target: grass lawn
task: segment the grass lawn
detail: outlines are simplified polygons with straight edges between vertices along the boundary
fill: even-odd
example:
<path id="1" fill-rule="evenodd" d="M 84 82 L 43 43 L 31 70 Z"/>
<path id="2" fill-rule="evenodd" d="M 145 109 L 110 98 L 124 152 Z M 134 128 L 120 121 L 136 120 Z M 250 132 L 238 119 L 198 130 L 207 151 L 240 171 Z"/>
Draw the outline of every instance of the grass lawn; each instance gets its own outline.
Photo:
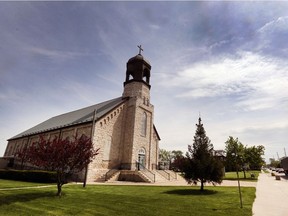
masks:
<path id="1" fill-rule="evenodd" d="M 244 172 L 239 172 L 239 179 L 242 181 L 257 181 L 259 174 L 262 171 L 254 170 L 252 171 L 246 171 L 246 180 L 244 177 Z M 224 177 L 223 180 L 237 180 L 237 176 L 236 172 L 226 172 Z M 255 177 L 256 178 L 251 178 L 251 177 L 250 173 L 254 173 Z"/>
<path id="2" fill-rule="evenodd" d="M 13 190 L 1 190 L 2 186 L 0 184 L 0 215 L 82 215 L 126 215 L 136 215 L 140 216 L 145 215 L 161 215 L 165 216 L 174 215 L 217 216 L 234 215 L 232 216 L 252 215 L 252 206 L 255 196 L 255 188 L 242 187 L 243 205 L 243 209 L 240 208 L 238 189 L 237 187 L 218 187 L 208 186 L 204 188 L 206 189 L 202 194 L 199 190 L 199 187 L 191 186 L 179 186 L 175 187 L 163 186 L 127 186 L 105 185 L 88 185 L 84 189 L 81 184 L 76 185 L 65 185 L 63 188 L 63 196 L 59 198 L 55 196 L 56 192 L 56 187 Z"/>
<path id="3" fill-rule="evenodd" d="M 40 183 L 26 182 L 16 181 L 0 179 L 0 189 L 9 188 L 19 188 L 24 187 L 39 186 L 48 185 L 50 184 L 44 183 Z"/>

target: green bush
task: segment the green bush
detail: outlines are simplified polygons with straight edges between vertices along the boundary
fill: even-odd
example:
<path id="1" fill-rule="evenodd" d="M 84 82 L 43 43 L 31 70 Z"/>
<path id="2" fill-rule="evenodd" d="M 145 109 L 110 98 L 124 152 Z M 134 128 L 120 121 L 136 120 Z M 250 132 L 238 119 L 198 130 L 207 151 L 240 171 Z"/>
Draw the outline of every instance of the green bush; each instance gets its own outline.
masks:
<path id="1" fill-rule="evenodd" d="M 0 168 L 0 179 L 5 179 L 23 181 L 33 182 L 44 183 L 52 183 L 56 182 L 56 172 L 45 171 L 35 170 L 1 170 Z"/>

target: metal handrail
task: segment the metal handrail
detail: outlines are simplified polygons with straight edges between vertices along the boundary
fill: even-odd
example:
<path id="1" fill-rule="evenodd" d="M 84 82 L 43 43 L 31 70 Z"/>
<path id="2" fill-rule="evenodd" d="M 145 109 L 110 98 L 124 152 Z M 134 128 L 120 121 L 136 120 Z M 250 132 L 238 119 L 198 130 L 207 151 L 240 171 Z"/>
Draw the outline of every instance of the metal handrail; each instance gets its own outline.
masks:
<path id="1" fill-rule="evenodd" d="M 164 170 L 156 170 L 157 172 L 158 173 L 165 178 L 170 181 L 170 173 L 169 173 Z"/>
<path id="2" fill-rule="evenodd" d="M 118 169 L 110 169 L 107 173 L 106 171 L 105 177 L 105 181 L 109 180 L 115 173 L 119 171 Z"/>
<path id="3" fill-rule="evenodd" d="M 178 180 L 177 179 L 177 175 L 178 176 L 176 172 L 172 170 L 171 169 L 170 174 L 173 173 L 174 175 L 174 179 Z"/>
<path id="4" fill-rule="evenodd" d="M 147 177 L 153 182 L 155 183 L 156 179 L 155 181 L 155 174 L 149 170 L 142 164 L 136 161 L 137 169 L 140 171 L 145 171 L 143 172 L 146 176 Z"/>

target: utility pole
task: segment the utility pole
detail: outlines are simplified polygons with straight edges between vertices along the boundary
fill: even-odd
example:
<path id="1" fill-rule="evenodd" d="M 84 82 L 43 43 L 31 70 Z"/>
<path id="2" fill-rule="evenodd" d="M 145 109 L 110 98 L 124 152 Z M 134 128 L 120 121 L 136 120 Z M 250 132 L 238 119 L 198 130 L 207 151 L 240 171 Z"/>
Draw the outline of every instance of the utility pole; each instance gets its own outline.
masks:
<path id="1" fill-rule="evenodd" d="M 278 160 L 280 160 L 278 152 L 277 153 Z"/>

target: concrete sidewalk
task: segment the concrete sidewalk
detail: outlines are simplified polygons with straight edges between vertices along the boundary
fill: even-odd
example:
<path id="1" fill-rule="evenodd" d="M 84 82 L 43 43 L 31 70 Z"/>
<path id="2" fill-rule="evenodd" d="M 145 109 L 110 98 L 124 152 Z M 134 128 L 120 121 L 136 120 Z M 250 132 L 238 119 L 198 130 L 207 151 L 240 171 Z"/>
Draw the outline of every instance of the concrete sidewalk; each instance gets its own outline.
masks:
<path id="1" fill-rule="evenodd" d="M 261 173 L 258 178 L 256 189 L 256 198 L 253 204 L 252 212 L 254 216 L 288 216 L 288 180 L 282 177 L 281 180 L 275 180 L 275 176 L 271 176 L 271 173 Z"/>

